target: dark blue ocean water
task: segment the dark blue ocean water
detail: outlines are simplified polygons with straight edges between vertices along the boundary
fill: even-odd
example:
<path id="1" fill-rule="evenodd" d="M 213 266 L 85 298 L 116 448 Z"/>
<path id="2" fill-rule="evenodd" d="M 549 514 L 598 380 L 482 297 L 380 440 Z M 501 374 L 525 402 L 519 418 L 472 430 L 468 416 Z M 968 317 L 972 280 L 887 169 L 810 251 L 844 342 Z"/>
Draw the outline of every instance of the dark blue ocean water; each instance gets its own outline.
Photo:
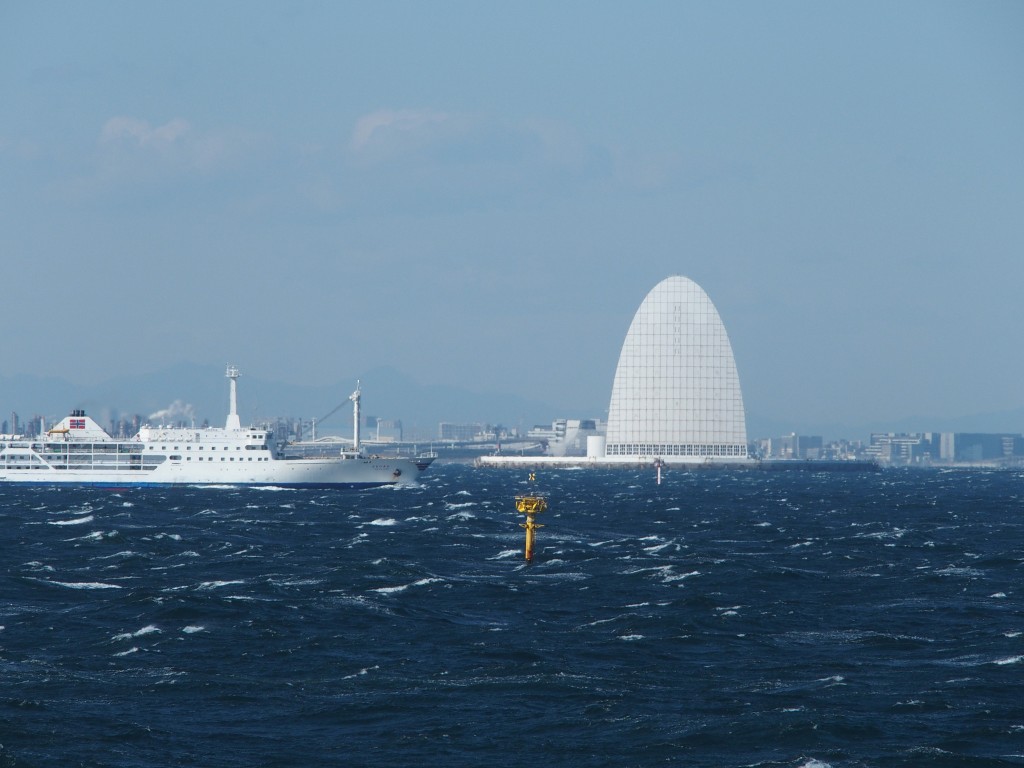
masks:
<path id="1" fill-rule="evenodd" d="M 0 766 L 809 766 L 1024 766 L 1024 476 L 1015 472 L 887 472 L 871 474 L 669 472 L 658 487 L 652 473 L 568 471 L 543 473 L 535 484 L 550 498 L 533 565 L 525 565 L 513 496 L 527 489 L 524 473 L 450 465 L 432 467 L 420 488 L 346 492 L 216 489 L 151 490 L 117 493 L 89 490 L 0 489 Z"/>

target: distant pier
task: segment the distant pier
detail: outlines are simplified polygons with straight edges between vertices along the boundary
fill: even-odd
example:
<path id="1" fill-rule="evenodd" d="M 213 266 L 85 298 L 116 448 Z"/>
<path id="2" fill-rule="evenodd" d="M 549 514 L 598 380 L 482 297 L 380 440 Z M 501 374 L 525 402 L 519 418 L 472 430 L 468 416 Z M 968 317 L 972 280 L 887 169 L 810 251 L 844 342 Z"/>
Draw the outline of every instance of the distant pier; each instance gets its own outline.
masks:
<path id="1" fill-rule="evenodd" d="M 664 470 L 691 472 L 731 470 L 744 470 L 782 472 L 792 471 L 815 472 L 872 472 L 881 470 L 875 461 L 851 460 L 751 460 L 742 461 L 708 461 L 663 463 Z M 498 455 L 477 457 L 475 464 L 479 467 L 510 469 L 539 468 L 634 469 L 652 468 L 656 457 L 646 460 L 617 461 L 606 458 Z"/>

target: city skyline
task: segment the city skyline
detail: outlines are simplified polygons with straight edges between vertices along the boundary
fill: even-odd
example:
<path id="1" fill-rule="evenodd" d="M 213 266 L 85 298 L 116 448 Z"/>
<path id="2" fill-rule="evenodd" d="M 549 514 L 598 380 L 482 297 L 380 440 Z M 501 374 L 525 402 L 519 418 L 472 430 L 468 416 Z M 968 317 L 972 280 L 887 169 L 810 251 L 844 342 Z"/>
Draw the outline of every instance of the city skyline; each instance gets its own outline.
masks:
<path id="1" fill-rule="evenodd" d="M 308 422 L 334 412 L 331 418 L 321 424 L 321 434 L 351 433 L 347 395 L 361 378 L 365 415 L 403 422 L 409 434 L 432 436 L 441 422 L 490 424 L 524 429 L 547 425 L 559 418 L 607 419 L 607 405 L 593 410 L 527 400 L 505 393 L 484 393 L 427 384 L 389 369 L 377 369 L 327 385 L 291 385 L 248 375 L 243 368 L 240 382 L 239 409 L 243 422 L 282 418 L 301 419 Z M 75 408 L 82 408 L 105 424 L 111 418 L 138 416 L 159 421 L 162 413 L 170 419 L 221 424 L 229 406 L 223 366 L 176 365 L 151 373 L 118 378 L 85 389 L 67 380 L 26 377 L 7 378 L 0 374 L 0 420 L 7 420 L 14 410 L 23 421 L 40 415 L 53 422 Z M 978 413 L 962 419 L 937 414 L 861 424 L 776 422 L 747 412 L 748 441 L 792 435 L 821 435 L 827 440 L 867 441 L 872 433 L 960 432 L 965 433 L 1024 433 L 1024 408 L 1003 412 Z"/>
<path id="2" fill-rule="evenodd" d="M 617 354 L 637 305 L 650 287 L 668 275 L 685 274 L 707 289 L 729 329 L 749 420 L 817 434 L 816 425 L 876 425 L 1021 411 L 1024 360 L 1011 345 L 1024 331 L 1018 293 L 1024 281 L 1024 147 L 1021 142 L 1024 7 L 1014 2 L 701 4 L 527 3 L 502 8 L 461 3 L 150 4 L 7 3 L 0 13 L 0 96 L 0 250 L 5 256 L 9 332 L 1 376 L 65 377 L 81 392 L 134 374 L 154 375 L 180 363 L 214 368 L 236 360 L 251 377 L 285 387 L 333 384 L 387 366 L 427 388 L 509 394 L 526 403 L 546 403 L 564 416 L 598 417 L 607 407 Z"/>

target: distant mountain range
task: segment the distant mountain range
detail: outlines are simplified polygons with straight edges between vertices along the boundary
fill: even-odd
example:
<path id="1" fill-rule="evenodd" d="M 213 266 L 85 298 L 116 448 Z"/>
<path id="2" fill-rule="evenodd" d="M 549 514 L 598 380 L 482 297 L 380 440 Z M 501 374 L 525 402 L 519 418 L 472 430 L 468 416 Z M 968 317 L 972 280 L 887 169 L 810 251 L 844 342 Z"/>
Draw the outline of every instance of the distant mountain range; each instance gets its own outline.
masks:
<path id="1" fill-rule="evenodd" d="M 239 383 L 239 411 L 243 421 L 283 417 L 320 418 L 338 409 L 322 426 L 323 433 L 351 434 L 349 398 L 357 379 L 362 381 L 364 414 L 402 421 L 407 434 L 423 440 L 436 435 L 440 421 L 496 424 L 522 428 L 549 423 L 556 418 L 606 418 L 607 403 L 592 405 L 590 410 L 537 401 L 505 393 L 477 392 L 457 387 L 423 384 L 394 368 L 380 367 L 329 385 L 295 385 L 243 375 Z M 220 426 L 228 410 L 228 388 L 222 367 L 180 363 L 152 373 L 121 376 L 87 388 L 60 378 L 26 375 L 0 376 L 0 421 L 9 419 L 12 410 L 23 420 L 42 414 L 51 422 L 67 414 L 72 408 L 82 408 L 104 425 L 112 417 L 129 417 L 138 413 L 145 419 L 192 419 Z M 956 417 L 915 416 L 888 423 L 847 423 L 795 424 L 747 413 L 748 434 L 751 439 L 795 433 L 866 440 L 871 432 L 987 432 L 1024 433 L 1024 408 Z"/>

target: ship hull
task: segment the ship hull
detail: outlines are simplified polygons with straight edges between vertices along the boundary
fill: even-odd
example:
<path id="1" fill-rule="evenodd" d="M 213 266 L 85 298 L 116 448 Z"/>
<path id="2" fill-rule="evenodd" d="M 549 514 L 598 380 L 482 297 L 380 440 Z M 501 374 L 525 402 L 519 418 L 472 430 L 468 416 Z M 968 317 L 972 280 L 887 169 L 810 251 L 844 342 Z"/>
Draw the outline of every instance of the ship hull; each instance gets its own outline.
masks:
<path id="1" fill-rule="evenodd" d="M 0 484 L 15 484 L 39 486 L 82 486 L 106 488 L 197 486 L 230 486 L 323 489 L 362 489 L 393 485 L 412 485 L 424 467 L 422 462 L 403 459 L 358 458 L 294 459 L 276 460 L 250 465 L 200 467 L 196 464 L 169 461 L 152 470 L 136 469 L 0 469 Z"/>

